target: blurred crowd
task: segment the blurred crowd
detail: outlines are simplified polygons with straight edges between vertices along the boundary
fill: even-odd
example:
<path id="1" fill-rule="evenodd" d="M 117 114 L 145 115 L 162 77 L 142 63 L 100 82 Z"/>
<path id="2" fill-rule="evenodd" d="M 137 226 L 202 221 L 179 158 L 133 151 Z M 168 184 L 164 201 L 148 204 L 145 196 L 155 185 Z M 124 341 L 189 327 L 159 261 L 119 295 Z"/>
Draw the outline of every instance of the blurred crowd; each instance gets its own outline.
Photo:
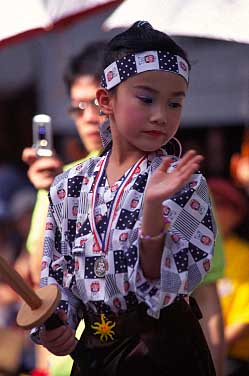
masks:
<path id="1" fill-rule="evenodd" d="M 35 289 L 39 284 L 40 259 L 42 250 L 44 225 L 48 205 L 47 192 L 55 175 L 75 163 L 99 152 L 101 143 L 98 126 L 106 120 L 99 112 L 95 102 L 95 91 L 99 83 L 101 71 L 101 55 L 104 45 L 101 41 L 89 46 L 70 61 L 64 79 L 71 102 L 69 114 L 73 119 L 83 146 L 79 147 L 78 143 L 71 139 L 66 142 L 63 157 L 54 151 L 53 158 L 37 158 L 35 150 L 27 146 L 23 153 L 23 160 L 27 165 L 27 171 L 12 165 L 0 165 L 0 253 L 22 276 Z M 218 337 L 214 332 L 208 339 L 214 359 L 218 376 L 249 375 L 249 238 L 248 213 L 249 205 L 248 190 L 240 186 L 231 177 L 215 176 L 208 176 L 208 182 L 216 213 L 220 239 L 220 245 L 214 252 L 224 252 L 224 263 L 217 265 L 220 269 L 217 280 L 212 282 L 217 289 L 222 317 L 222 328 Z M 18 328 L 15 321 L 21 303 L 20 299 L 12 289 L 6 285 L 0 274 L 0 364 L 0 375 L 55 375 L 59 376 L 68 375 L 71 363 L 69 357 L 58 359 L 32 344 L 27 333 Z M 205 320 L 205 311 L 209 316 L 210 330 L 212 330 L 212 323 L 217 319 L 219 307 L 211 314 L 205 305 L 209 304 L 206 298 L 201 297 L 199 302 Z M 71 165 L 63 166 L 65 159 Z M 7 351 L 10 341 L 12 351 Z M 207 288 L 205 293 L 210 294 Z"/>
<path id="2" fill-rule="evenodd" d="M 36 192 L 34 188 L 27 178 L 25 173 L 20 167 L 5 164 L 0 166 L 0 247 L 1 251 L 0 256 L 5 258 L 9 264 L 17 270 L 29 284 L 31 282 L 29 262 L 29 255 L 26 248 L 26 241 L 30 226 L 33 209 L 36 197 Z M 20 367 L 24 370 L 28 370 L 34 366 L 33 346 L 26 337 L 26 333 L 16 327 L 16 317 L 20 304 L 20 300 L 16 293 L 8 286 L 5 284 L 0 271 L 0 370 L 14 371 Z M 11 352 L 9 346 L 11 344 Z"/>

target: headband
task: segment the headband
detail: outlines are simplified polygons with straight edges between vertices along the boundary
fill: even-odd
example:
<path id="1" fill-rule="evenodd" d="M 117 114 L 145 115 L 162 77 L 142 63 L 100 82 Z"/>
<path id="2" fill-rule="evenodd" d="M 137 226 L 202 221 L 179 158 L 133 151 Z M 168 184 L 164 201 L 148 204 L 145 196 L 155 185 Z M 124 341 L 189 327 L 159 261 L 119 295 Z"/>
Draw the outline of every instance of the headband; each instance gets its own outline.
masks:
<path id="1" fill-rule="evenodd" d="M 189 79 L 189 70 L 187 62 L 181 57 L 173 54 L 169 52 L 155 51 L 145 51 L 143 52 L 134 54 L 130 54 L 118 59 L 112 63 L 106 68 L 104 69 L 104 73 L 101 78 L 101 86 L 109 90 L 116 86 L 125 80 L 136 74 L 152 70 L 161 70 L 174 73 L 179 75 L 183 77 L 188 83 Z"/>

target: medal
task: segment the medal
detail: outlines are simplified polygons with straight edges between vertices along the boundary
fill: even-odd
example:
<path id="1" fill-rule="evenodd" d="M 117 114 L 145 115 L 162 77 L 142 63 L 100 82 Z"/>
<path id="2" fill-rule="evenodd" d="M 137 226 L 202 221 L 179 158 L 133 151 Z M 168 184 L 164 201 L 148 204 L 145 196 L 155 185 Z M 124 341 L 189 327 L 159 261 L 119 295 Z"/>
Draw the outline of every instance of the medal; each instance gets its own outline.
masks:
<path id="1" fill-rule="evenodd" d="M 106 263 L 105 258 L 101 256 L 102 257 L 97 258 L 94 264 L 94 272 L 97 277 L 102 278 L 105 276 L 106 268 Z"/>
<path id="2" fill-rule="evenodd" d="M 141 157 L 133 167 L 131 167 L 129 171 L 119 186 L 116 190 L 112 203 L 110 207 L 109 212 L 107 223 L 107 227 L 105 232 L 104 239 L 102 239 L 96 227 L 95 209 L 97 200 L 97 191 L 106 167 L 110 153 L 102 159 L 100 163 L 99 170 L 95 179 L 93 187 L 93 191 L 91 203 L 91 226 L 95 242 L 102 251 L 103 254 L 107 254 L 109 247 L 110 237 L 111 231 L 113 224 L 117 218 L 117 210 L 121 199 L 126 188 L 132 180 L 134 174 L 140 171 L 140 166 L 146 158 L 145 156 Z M 101 258 L 97 259 L 94 264 L 94 271 L 96 276 L 104 277 L 106 271 L 106 263 L 105 259 L 101 255 Z M 103 268 L 101 264 L 105 265 Z"/>

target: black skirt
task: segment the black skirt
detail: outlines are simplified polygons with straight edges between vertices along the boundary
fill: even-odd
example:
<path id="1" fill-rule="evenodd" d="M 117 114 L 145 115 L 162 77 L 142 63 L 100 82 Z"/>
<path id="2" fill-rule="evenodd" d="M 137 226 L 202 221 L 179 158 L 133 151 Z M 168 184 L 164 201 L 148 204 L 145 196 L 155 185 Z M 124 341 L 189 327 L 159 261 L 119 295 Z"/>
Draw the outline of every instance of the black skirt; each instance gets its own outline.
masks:
<path id="1" fill-rule="evenodd" d="M 98 320 L 97 316 L 85 318 L 85 329 L 76 349 L 72 355 L 74 360 L 71 376 L 131 376 L 140 371 L 143 376 L 148 374 L 160 376 L 174 376 L 186 374 L 201 376 L 215 376 L 215 370 L 209 349 L 198 320 L 198 307 L 194 301 L 189 306 L 183 298 L 163 309 L 158 320 L 152 318 L 147 315 L 145 305 L 140 303 L 136 310 L 127 313 L 116 318 L 114 329 L 115 335 L 113 340 L 101 342 L 92 329 L 92 323 Z M 109 323 L 113 323 L 115 318 L 108 316 Z"/>

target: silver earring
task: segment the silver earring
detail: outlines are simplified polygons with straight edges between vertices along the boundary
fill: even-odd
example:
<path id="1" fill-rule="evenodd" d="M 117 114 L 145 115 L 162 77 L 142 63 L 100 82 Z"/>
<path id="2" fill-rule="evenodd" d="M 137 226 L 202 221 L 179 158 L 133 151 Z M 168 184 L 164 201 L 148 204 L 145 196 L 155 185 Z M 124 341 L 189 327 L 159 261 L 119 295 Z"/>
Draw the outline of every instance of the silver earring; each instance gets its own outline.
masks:
<path id="1" fill-rule="evenodd" d="M 99 116 L 104 116 L 106 114 L 101 110 L 99 110 Z"/>
<path id="2" fill-rule="evenodd" d="M 172 140 L 174 140 L 177 145 L 179 150 L 178 149 L 178 153 L 177 157 L 180 158 L 181 158 L 182 152 L 182 147 L 180 142 L 176 137 L 172 137 L 168 142 L 168 143 L 172 143 Z M 175 151 L 174 154 L 175 156 Z"/>
<path id="3" fill-rule="evenodd" d="M 177 143 L 179 149 L 179 153 L 178 157 L 181 158 L 182 154 L 182 146 L 179 140 L 175 137 L 171 138 L 176 141 L 175 142 Z"/>

